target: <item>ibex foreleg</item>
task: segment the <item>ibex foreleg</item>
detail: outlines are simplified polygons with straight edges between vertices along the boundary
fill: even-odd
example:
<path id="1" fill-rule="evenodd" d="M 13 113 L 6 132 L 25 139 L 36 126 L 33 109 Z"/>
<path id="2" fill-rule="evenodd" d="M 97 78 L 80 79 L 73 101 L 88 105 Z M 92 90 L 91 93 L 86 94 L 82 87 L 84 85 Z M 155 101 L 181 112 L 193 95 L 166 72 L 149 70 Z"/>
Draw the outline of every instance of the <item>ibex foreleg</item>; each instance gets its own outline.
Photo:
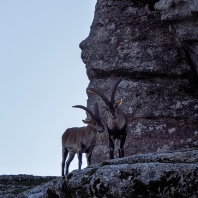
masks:
<path id="1" fill-rule="evenodd" d="M 110 159 L 114 159 L 114 151 L 115 145 L 114 147 L 115 142 L 115 138 L 113 136 L 109 136 L 109 140 L 110 154 Z"/>

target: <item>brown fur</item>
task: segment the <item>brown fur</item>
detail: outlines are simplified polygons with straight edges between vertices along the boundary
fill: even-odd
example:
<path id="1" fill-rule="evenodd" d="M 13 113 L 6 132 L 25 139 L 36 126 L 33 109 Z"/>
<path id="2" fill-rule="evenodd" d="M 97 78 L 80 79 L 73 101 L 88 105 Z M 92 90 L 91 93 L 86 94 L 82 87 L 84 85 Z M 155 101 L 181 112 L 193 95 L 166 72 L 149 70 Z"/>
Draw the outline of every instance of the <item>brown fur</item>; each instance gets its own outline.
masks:
<path id="1" fill-rule="evenodd" d="M 69 166 L 75 155 L 77 152 L 79 164 L 78 168 L 81 169 L 82 161 L 82 153 L 86 154 L 87 161 L 87 165 L 91 165 L 91 157 L 94 146 L 95 146 L 97 137 L 96 136 L 97 132 L 103 132 L 105 129 L 99 117 L 94 118 L 96 119 L 91 118 L 90 120 L 83 120 L 84 123 L 88 124 L 87 126 L 83 127 L 79 127 L 69 128 L 63 133 L 62 138 L 62 176 L 67 175 L 69 171 Z M 66 166 L 66 170 L 64 175 L 65 164 L 66 159 L 67 159 Z M 69 155 L 68 159 L 67 160 L 68 153 Z"/>
<path id="2" fill-rule="evenodd" d="M 96 142 L 96 132 L 91 129 L 92 128 L 88 126 L 86 127 L 82 127 L 76 128 L 78 127 L 73 128 L 69 128 L 63 133 L 62 138 L 62 146 L 63 148 L 67 148 L 71 153 L 78 153 L 78 151 L 81 151 L 83 154 L 84 152 L 85 151 L 81 148 L 81 144 L 86 145 L 88 146 L 86 147 L 94 147 L 94 146 Z M 90 138 L 87 138 L 88 137 Z"/>

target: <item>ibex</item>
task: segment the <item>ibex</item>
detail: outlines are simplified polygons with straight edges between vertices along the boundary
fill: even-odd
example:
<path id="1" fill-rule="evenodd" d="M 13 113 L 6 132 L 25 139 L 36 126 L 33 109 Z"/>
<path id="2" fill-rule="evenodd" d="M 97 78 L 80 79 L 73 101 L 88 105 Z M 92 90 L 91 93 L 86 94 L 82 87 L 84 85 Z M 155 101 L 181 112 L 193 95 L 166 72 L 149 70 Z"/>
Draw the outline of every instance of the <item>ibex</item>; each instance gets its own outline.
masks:
<path id="1" fill-rule="evenodd" d="M 111 96 L 111 100 L 109 101 L 107 97 L 100 91 L 94 88 L 89 88 L 88 91 L 99 96 L 105 103 L 106 105 L 101 107 L 106 109 L 108 113 L 107 126 L 107 128 L 109 136 L 110 158 L 111 159 L 115 158 L 114 157 L 114 148 L 115 140 L 118 139 L 120 140 L 119 157 L 124 157 L 124 145 L 127 133 L 127 118 L 125 114 L 121 110 L 118 106 L 122 103 L 122 99 L 119 100 L 115 102 L 114 96 L 117 88 L 119 84 L 122 80 L 120 77 L 115 83 L 113 87 L 112 86 Z"/>
<path id="2" fill-rule="evenodd" d="M 65 175 L 67 175 L 69 170 L 69 166 L 75 155 L 77 152 L 78 158 L 78 169 L 81 169 L 82 161 L 82 153 L 86 153 L 87 165 L 91 165 L 91 158 L 92 152 L 96 142 L 96 133 L 99 132 L 104 132 L 105 128 L 99 116 L 98 104 L 96 102 L 94 105 L 94 113 L 92 113 L 92 111 L 86 107 L 79 105 L 74 106 L 72 107 L 79 108 L 80 108 L 86 111 L 91 117 L 91 119 L 87 120 L 82 120 L 85 124 L 89 124 L 87 126 L 83 127 L 79 127 L 69 128 L 63 133 L 62 138 L 62 175 L 64 178 L 64 174 L 65 162 L 68 155 L 69 153 L 69 156 L 66 163 L 66 168 Z"/>

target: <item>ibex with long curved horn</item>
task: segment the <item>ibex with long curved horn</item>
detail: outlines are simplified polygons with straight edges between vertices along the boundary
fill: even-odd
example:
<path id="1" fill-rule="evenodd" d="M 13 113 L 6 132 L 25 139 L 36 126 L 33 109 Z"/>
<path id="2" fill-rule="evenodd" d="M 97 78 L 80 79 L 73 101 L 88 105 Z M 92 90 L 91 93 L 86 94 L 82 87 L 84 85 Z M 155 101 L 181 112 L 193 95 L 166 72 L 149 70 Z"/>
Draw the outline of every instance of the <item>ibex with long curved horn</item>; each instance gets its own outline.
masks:
<path id="1" fill-rule="evenodd" d="M 87 126 L 83 127 L 68 128 L 63 134 L 62 137 L 62 176 L 64 176 L 65 161 L 69 153 L 68 161 L 67 159 L 66 165 L 66 169 L 65 174 L 67 175 L 69 170 L 69 166 L 75 155 L 77 152 L 78 158 L 78 169 L 81 169 L 82 161 L 82 153 L 86 153 L 87 162 L 87 166 L 91 164 L 91 158 L 92 152 L 96 142 L 96 133 L 99 132 L 104 132 L 105 128 L 99 116 L 98 104 L 96 102 L 94 105 L 94 113 L 92 113 L 92 111 L 86 107 L 79 105 L 74 106 L 72 107 L 79 108 L 80 108 L 86 111 L 91 117 L 91 119 L 87 120 L 82 120 L 85 124 L 89 124 Z"/>
<path id="2" fill-rule="evenodd" d="M 106 106 L 102 107 L 106 109 L 108 113 L 107 128 L 109 136 L 110 157 L 110 159 L 112 159 L 114 158 L 114 148 L 115 140 L 118 139 L 120 140 L 119 157 L 124 157 L 124 145 L 127 133 L 127 123 L 128 123 L 126 115 L 121 110 L 118 106 L 122 103 L 122 99 L 119 100 L 115 102 L 115 95 L 114 97 L 117 88 L 119 84 L 122 80 L 120 77 L 115 83 L 113 87 L 112 86 L 111 96 L 111 100 L 107 100 L 109 99 L 99 90 L 93 88 L 89 88 L 88 91 L 99 96 L 105 103 L 105 105 Z"/>

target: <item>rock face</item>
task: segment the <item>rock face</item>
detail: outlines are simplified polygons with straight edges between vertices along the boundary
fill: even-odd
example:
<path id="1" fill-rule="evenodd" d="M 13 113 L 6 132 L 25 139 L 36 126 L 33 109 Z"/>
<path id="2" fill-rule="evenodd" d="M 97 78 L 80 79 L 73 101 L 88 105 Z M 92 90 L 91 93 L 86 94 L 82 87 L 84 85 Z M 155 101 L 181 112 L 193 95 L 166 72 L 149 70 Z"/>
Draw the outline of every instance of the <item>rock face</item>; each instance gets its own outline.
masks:
<path id="1" fill-rule="evenodd" d="M 198 2 L 195 0 L 188 1 L 180 0 L 141 1 L 131 0 L 98 0 L 96 6 L 95 15 L 89 36 L 80 44 L 82 51 L 82 59 L 86 65 L 87 72 L 90 82 L 88 88 L 91 87 L 102 90 L 105 95 L 110 96 L 110 90 L 117 77 L 123 77 L 123 80 L 117 89 L 116 94 L 117 99 L 123 98 L 123 103 L 121 107 L 128 117 L 129 122 L 127 139 L 125 145 L 125 156 L 129 156 L 140 153 L 161 152 L 182 149 L 198 147 L 198 101 L 197 96 L 198 80 L 196 71 L 198 62 Z M 107 132 L 105 134 L 98 136 L 98 143 L 94 150 L 92 159 L 93 163 L 98 163 L 109 158 L 108 137 Z M 91 107 L 96 100 L 99 104 L 103 104 L 103 100 L 92 94 L 88 93 L 88 107 Z M 105 117 L 107 112 L 101 111 L 101 114 Z M 118 151 L 114 155 L 118 156 Z"/>
<path id="2" fill-rule="evenodd" d="M 185 198 L 194 198 L 198 197 L 198 150 L 190 150 L 192 151 L 165 153 L 160 153 L 140 154 L 129 157 L 119 158 L 112 160 L 108 160 L 101 163 L 92 165 L 82 170 L 77 170 L 68 174 L 66 179 L 64 181 L 60 178 L 22 194 L 17 197 L 22 198 L 28 197 L 35 198 L 99 198 L 112 198 L 147 197 L 161 197 L 168 198 L 172 197 Z"/>
<path id="3" fill-rule="evenodd" d="M 106 161 L 100 164 L 90 166 L 82 171 L 74 171 L 67 176 L 67 182 L 65 182 L 65 187 L 68 197 L 76 198 L 91 197 L 97 198 L 102 197 L 106 198 L 111 197 L 123 198 L 132 197 L 190 197 L 198 197 L 198 163 L 198 151 L 189 151 L 187 152 L 179 152 L 156 154 L 157 153 L 149 154 L 141 154 L 130 157 L 120 158 L 112 160 Z"/>
<path id="4" fill-rule="evenodd" d="M 176 1 L 172 0 L 162 0 L 155 4 L 155 9 L 160 11 L 161 15 L 161 20 L 164 21 L 168 22 L 170 25 L 170 29 L 179 40 L 179 43 L 186 49 L 189 60 L 192 61 L 191 63 L 195 68 L 198 74 L 198 4 L 196 0 L 191 0 L 187 1 L 177 0 Z"/>

